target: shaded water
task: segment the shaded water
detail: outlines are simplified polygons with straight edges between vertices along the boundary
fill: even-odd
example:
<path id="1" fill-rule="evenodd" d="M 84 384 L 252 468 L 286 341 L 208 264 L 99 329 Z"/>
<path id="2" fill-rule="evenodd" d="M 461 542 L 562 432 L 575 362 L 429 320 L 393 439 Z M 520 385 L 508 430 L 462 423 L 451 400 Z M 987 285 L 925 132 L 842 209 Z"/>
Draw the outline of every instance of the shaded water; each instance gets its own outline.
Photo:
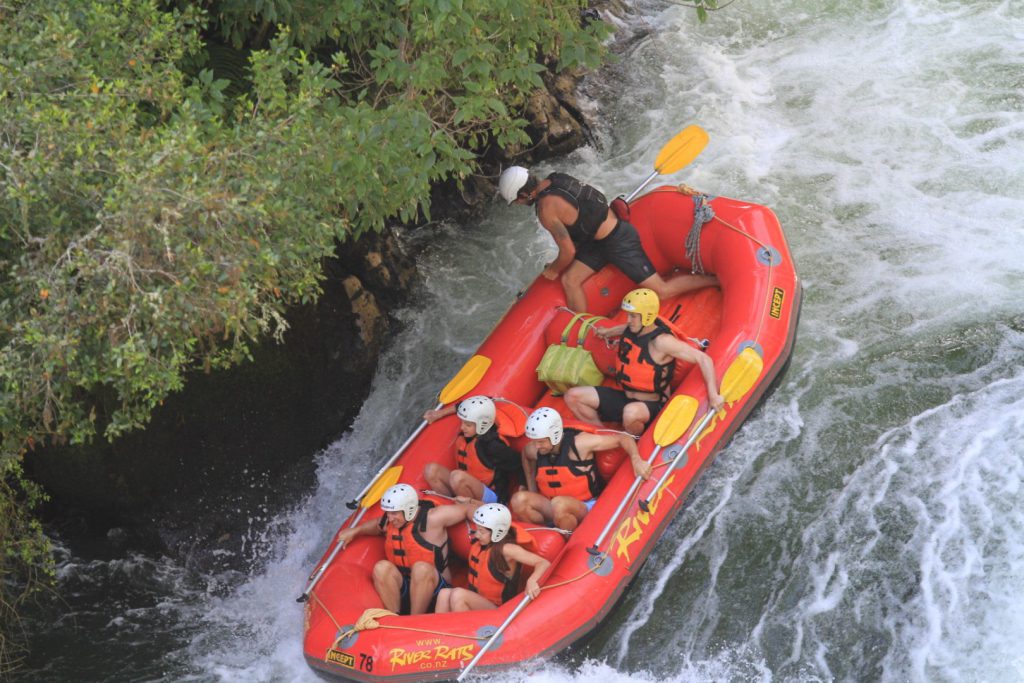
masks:
<path id="1" fill-rule="evenodd" d="M 708 149 L 673 181 L 772 206 L 785 228 L 806 288 L 802 322 L 791 368 L 779 387 L 720 454 L 604 629 L 574 655 L 506 676 L 508 680 L 773 681 L 1024 681 L 1024 318 L 1019 301 L 1024 284 L 1024 3 L 944 0 L 737 2 L 699 26 L 688 8 L 650 2 L 644 21 L 654 30 L 588 91 L 605 124 L 600 150 L 585 149 L 546 169 L 567 170 L 612 193 L 626 192 L 649 172 L 655 151 L 688 122 L 701 123 L 712 135 Z M 351 433 L 318 456 L 318 485 L 295 506 L 253 522 L 252 556 L 260 559 L 248 574 L 199 575 L 160 558 L 64 559 L 61 570 L 68 615 L 37 639 L 37 677 L 47 680 L 315 680 L 301 656 L 301 611 L 293 601 L 339 520 L 342 506 L 415 425 L 417 417 L 554 250 L 525 209 L 497 207 L 477 226 L 437 226 L 420 262 L 428 288 L 403 315 L 408 326 L 384 359 L 368 400 Z"/>

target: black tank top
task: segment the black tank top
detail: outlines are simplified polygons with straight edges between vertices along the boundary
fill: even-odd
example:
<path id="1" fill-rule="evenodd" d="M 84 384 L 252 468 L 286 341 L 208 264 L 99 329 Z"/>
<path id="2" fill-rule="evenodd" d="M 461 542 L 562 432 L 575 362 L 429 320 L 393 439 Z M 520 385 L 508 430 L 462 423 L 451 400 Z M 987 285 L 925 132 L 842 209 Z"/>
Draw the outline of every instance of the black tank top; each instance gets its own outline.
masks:
<path id="1" fill-rule="evenodd" d="M 606 198 L 600 191 L 566 174 L 555 172 L 546 177 L 551 183 L 547 188 L 538 194 L 537 199 L 549 194 L 560 196 L 571 204 L 578 212 L 577 220 L 571 225 L 566 226 L 571 239 L 578 244 L 585 241 L 593 240 L 600 226 L 607 217 L 608 205 Z"/>

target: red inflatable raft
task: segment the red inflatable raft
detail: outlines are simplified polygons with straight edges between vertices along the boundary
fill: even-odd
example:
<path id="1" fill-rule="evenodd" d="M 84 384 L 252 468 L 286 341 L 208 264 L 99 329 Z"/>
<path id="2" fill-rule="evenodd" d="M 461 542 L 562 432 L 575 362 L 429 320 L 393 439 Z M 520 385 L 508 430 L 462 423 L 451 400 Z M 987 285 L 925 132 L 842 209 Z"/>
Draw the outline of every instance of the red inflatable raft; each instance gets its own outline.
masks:
<path id="1" fill-rule="evenodd" d="M 368 618 L 382 606 L 369 578 L 372 565 L 383 556 L 382 537 L 360 537 L 339 552 L 329 547 L 314 573 L 305 608 L 304 655 L 310 666 L 329 675 L 363 681 L 406 681 L 456 678 L 472 661 L 475 672 L 484 673 L 562 651 L 601 624 L 679 510 L 694 483 L 784 369 L 794 344 L 801 299 L 800 283 L 779 221 L 768 208 L 726 198 L 695 197 L 677 187 L 662 187 L 633 202 L 630 217 L 657 269 L 665 275 L 676 268 L 690 271 L 694 260 L 719 278 L 720 288 L 705 288 L 662 303 L 661 315 L 690 337 L 707 339 L 727 407 L 716 415 L 708 412 L 705 384 L 696 366 L 682 366 L 672 398 L 638 443 L 641 455 L 655 466 L 654 476 L 639 485 L 622 453 L 602 454 L 598 462 L 608 484 L 594 507 L 571 536 L 552 530 L 529 530 L 551 563 L 535 601 L 520 595 L 496 609 L 456 613 Z M 505 315 L 440 398 L 450 401 L 478 394 L 504 398 L 528 411 L 542 405 L 553 406 L 572 419 L 562 400 L 537 379 L 536 369 L 548 345 L 558 342 L 570 318 L 560 283 L 539 277 Z M 424 490 L 423 468 L 431 461 L 454 467 L 453 443 L 459 420 L 452 415 L 423 428 L 410 439 L 395 464 L 401 466 L 400 481 Z M 592 310 L 617 324 L 625 319 L 618 305 L 634 284 L 610 265 L 590 278 L 584 287 Z M 613 366 L 615 351 L 591 334 L 583 342 L 602 369 Z M 454 553 L 464 559 L 469 547 L 468 524 L 448 529 Z M 378 505 L 357 509 L 345 525 L 382 515 Z M 695 206 L 715 213 L 706 223 L 695 219 Z M 464 570 L 456 572 L 456 585 L 464 581 Z"/>

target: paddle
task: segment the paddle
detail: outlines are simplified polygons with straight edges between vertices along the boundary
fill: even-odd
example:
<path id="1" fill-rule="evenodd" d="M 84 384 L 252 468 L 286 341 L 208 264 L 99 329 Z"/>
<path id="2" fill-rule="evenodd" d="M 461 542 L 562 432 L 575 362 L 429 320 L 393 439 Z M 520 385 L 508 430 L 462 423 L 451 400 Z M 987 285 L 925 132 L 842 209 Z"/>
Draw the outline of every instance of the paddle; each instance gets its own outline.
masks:
<path id="1" fill-rule="evenodd" d="M 691 424 L 697 412 L 698 403 L 695 398 L 685 395 L 679 395 L 672 398 L 659 415 L 655 424 L 653 436 L 656 446 L 646 462 L 652 465 L 661 449 L 677 441 Z M 637 475 L 630 488 L 620 502 L 617 508 L 592 546 L 587 549 L 591 555 L 600 555 L 599 547 L 617 521 L 619 516 L 643 480 Z"/>
<path id="2" fill-rule="evenodd" d="M 520 603 L 510 615 L 488 639 L 478 652 L 457 677 L 456 681 L 460 683 L 466 678 L 477 663 L 514 619 L 526 606 L 531 600 L 530 595 L 525 595 Z"/>
<path id="3" fill-rule="evenodd" d="M 395 466 L 386 471 L 383 475 L 379 476 L 374 484 L 361 498 L 361 509 L 348 527 L 355 527 L 361 520 L 367 509 L 371 507 L 378 502 L 386 490 L 395 484 L 400 477 L 403 470 L 403 466 Z M 329 556 L 318 568 L 311 577 L 306 589 L 301 596 L 295 600 L 298 602 L 305 602 L 315 586 L 327 568 L 346 544 L 338 542 Z"/>
<path id="4" fill-rule="evenodd" d="M 653 172 L 624 200 L 627 204 L 635 198 L 654 178 L 661 174 L 671 174 L 677 172 L 689 164 L 698 156 L 708 143 L 709 137 L 704 129 L 696 125 L 690 125 L 665 144 L 656 158 Z"/>
<path id="5" fill-rule="evenodd" d="M 491 358 L 474 354 L 440 392 L 438 398 L 439 402 L 435 410 L 459 399 L 475 387 L 491 365 Z M 379 487 L 378 482 L 385 480 L 384 475 L 391 472 L 394 463 L 409 445 L 422 431 L 428 423 L 425 419 L 380 469 L 356 498 L 346 504 L 349 509 L 362 508 L 352 525 L 355 525 L 365 512 L 366 508 L 373 504 L 387 488 L 397 480 L 397 474 L 387 486 Z M 297 601 L 304 602 L 320 576 L 340 549 L 339 543 L 330 557 L 319 569 L 307 588 Z M 377 493 L 376 499 L 367 504 L 365 502 L 371 490 Z"/>
<path id="6" fill-rule="evenodd" d="M 763 360 L 753 348 L 747 347 L 733 361 L 723 377 L 721 393 L 726 403 L 732 403 L 747 393 L 753 386 L 763 370 Z M 642 511 L 649 512 L 649 501 L 655 497 L 674 468 L 703 431 L 717 412 L 711 408 L 692 433 L 680 451 L 666 469 L 654 488 L 647 497 L 637 503 Z"/>
<path id="7" fill-rule="evenodd" d="M 446 404 L 453 402 L 461 398 L 476 386 L 491 364 L 491 359 L 480 355 L 473 355 L 449 383 L 443 388 L 438 397 L 439 403 L 434 409 L 438 410 Z M 428 424 L 425 419 L 419 426 L 406 440 L 383 466 L 358 496 L 346 505 L 351 509 L 355 509 L 359 504 L 360 500 L 383 472 L 389 468 Z"/>

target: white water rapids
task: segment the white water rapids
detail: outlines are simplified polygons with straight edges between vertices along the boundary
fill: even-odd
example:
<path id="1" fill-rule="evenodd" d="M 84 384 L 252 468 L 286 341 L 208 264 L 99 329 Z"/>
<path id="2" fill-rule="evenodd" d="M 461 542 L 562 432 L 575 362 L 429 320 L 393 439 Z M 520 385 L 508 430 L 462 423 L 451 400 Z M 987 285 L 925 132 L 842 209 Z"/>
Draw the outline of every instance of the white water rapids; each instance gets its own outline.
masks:
<path id="1" fill-rule="evenodd" d="M 697 122 L 710 132 L 711 144 L 691 166 L 667 181 L 772 206 L 785 228 L 805 286 L 803 314 L 791 367 L 778 388 L 719 455 L 605 627 L 571 658 L 536 664 L 504 679 L 540 681 L 1024 681 L 1024 230 L 1024 2 L 949 0 L 739 0 L 699 25 L 691 8 L 647 2 L 643 21 L 652 32 L 586 89 L 602 126 L 599 149 L 586 149 L 539 169 L 568 171 L 612 193 L 627 192 L 649 173 L 656 151 L 683 126 Z M 420 414 L 555 249 L 526 209 L 496 206 L 480 225 L 435 227 L 420 264 L 428 289 L 403 315 L 407 325 L 384 360 L 353 431 L 318 457 L 318 486 L 294 508 L 253 527 L 259 565 L 248 577 L 196 577 L 166 561 L 136 557 L 95 564 L 66 559 L 61 572 L 71 584 L 109 575 L 146 573 L 148 599 L 111 607 L 110 622 L 90 638 L 121 642 L 125 660 L 93 664 L 53 658 L 50 680 L 315 681 L 301 653 L 302 610 L 294 601 L 351 497 L 414 427 Z M 152 647 L 169 633 L 176 645 L 170 650 Z"/>

